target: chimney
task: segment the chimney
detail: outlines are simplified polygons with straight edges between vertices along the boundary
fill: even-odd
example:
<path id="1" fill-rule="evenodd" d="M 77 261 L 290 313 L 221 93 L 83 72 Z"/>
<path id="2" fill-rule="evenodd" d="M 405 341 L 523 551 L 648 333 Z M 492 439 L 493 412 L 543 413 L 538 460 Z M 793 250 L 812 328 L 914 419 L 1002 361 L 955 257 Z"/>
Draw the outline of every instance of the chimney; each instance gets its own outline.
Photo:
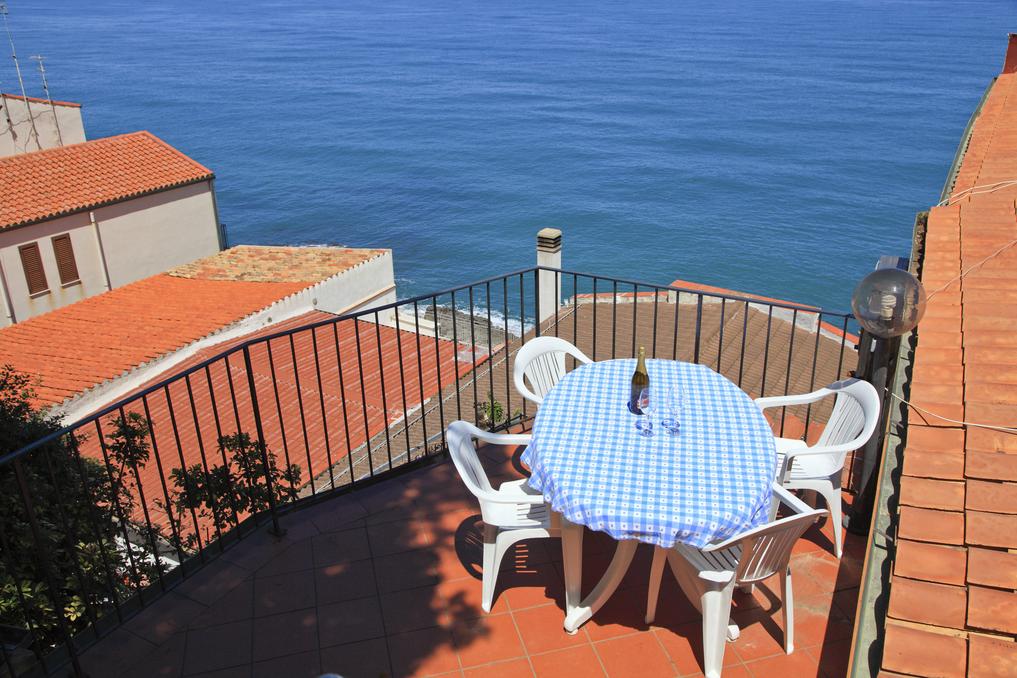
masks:
<path id="1" fill-rule="evenodd" d="M 538 303 L 538 321 L 542 322 L 553 317 L 561 299 L 561 276 L 552 271 L 540 271 L 538 275 L 539 292 Z M 562 231 L 552 228 L 544 228 L 537 233 L 537 266 L 557 269 L 561 269 L 562 263 L 561 247 L 562 239 Z"/>

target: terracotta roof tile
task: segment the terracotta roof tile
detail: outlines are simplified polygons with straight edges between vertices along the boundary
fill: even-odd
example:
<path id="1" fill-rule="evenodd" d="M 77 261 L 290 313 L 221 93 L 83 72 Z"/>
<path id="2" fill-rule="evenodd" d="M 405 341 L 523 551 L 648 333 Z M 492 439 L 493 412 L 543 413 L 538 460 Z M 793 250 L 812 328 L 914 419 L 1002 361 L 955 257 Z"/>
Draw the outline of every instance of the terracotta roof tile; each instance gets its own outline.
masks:
<path id="1" fill-rule="evenodd" d="M 186 277 L 165 272 L 89 298 L 0 330 L 0 364 L 7 363 L 39 379 L 36 390 L 39 403 L 46 406 L 58 404 L 73 396 L 222 329 L 282 299 L 347 268 L 377 256 L 382 251 L 339 248 L 317 248 L 309 255 L 289 247 L 274 251 L 288 258 L 274 263 L 271 269 L 279 274 L 281 282 L 265 282 L 256 263 L 274 249 L 241 246 L 209 258 L 247 262 L 236 278 L 205 275 L 200 265 Z"/>
<path id="2" fill-rule="evenodd" d="M 1017 476 L 1017 437 L 1011 433 L 945 422 L 911 410 L 899 489 L 898 543 L 890 592 L 890 616 L 909 622 L 905 625 L 888 620 L 882 668 L 921 675 L 999 675 L 1017 666 L 1017 591 Z M 985 193 L 967 190 L 1017 178 L 1017 73 L 999 75 L 978 115 L 953 189 L 957 204 L 931 208 L 924 246 L 922 278 L 928 292 L 933 295 L 919 329 L 909 396 L 913 404 L 954 419 L 1012 427 L 1017 417 L 1017 247 L 984 261 L 1017 237 L 1017 186 Z M 1017 40 L 1012 40 L 1007 62 L 1017 63 Z M 966 615 L 956 614 L 962 591 L 966 591 Z M 970 640 L 970 661 L 964 662 L 965 639 Z M 912 579 L 952 585 L 916 584 Z"/>
<path id="3" fill-rule="evenodd" d="M 0 159 L 0 185 L 4 186 L 4 199 L 0 204 L 0 229 L 21 225 L 117 202 L 134 197 L 212 178 L 211 171 L 146 131 L 112 137 Z"/>

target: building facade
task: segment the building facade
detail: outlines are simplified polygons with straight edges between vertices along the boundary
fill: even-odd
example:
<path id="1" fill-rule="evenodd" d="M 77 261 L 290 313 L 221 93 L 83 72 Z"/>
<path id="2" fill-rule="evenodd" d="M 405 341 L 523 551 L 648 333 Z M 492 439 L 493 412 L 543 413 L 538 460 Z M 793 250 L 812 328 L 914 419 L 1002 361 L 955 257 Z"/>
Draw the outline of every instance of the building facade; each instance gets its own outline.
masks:
<path id="1" fill-rule="evenodd" d="M 0 159 L 0 188 L 5 196 L 0 208 L 0 299 L 3 305 L 0 326 L 12 324 L 222 250 L 225 243 L 217 215 L 212 172 L 146 131 L 130 134 Z"/>

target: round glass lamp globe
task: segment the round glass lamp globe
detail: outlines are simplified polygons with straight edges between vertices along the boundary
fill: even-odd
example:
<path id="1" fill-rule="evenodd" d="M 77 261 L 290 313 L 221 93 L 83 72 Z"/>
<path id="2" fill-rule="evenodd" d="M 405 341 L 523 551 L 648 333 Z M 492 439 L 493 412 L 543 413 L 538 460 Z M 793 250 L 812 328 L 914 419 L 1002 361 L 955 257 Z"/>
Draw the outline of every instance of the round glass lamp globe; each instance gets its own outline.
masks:
<path id="1" fill-rule="evenodd" d="M 921 283 L 909 272 L 898 269 L 880 269 L 869 274 L 860 281 L 852 296 L 852 308 L 855 316 L 863 328 L 871 334 L 885 338 L 899 336 L 913 329 L 919 322 L 924 314 L 926 302 L 926 293 Z"/>

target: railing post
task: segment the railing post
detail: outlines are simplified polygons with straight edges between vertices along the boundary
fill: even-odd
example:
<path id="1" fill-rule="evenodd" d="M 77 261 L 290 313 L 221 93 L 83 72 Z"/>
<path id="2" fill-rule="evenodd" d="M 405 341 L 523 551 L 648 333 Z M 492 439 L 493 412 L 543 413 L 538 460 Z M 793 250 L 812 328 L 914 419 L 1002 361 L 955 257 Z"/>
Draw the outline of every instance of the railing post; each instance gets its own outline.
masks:
<path id="1" fill-rule="evenodd" d="M 540 270 L 538 274 L 537 287 L 537 316 L 538 324 L 553 317 L 560 303 L 561 296 L 560 277 L 553 271 Z M 562 233 L 559 229 L 545 228 L 537 233 L 537 266 L 560 269 L 562 264 Z"/>
<path id="2" fill-rule="evenodd" d="M 877 337 L 862 329 L 859 344 L 858 368 L 855 376 L 870 382 L 877 391 L 881 405 L 876 429 L 870 438 L 861 449 L 861 460 L 862 466 L 851 511 L 846 513 L 843 520 L 845 526 L 851 533 L 863 535 L 868 533 L 870 526 L 877 482 L 877 470 L 880 464 L 885 437 L 888 413 L 886 390 L 889 383 L 889 370 L 890 356 L 898 345 L 898 340 Z"/>
<path id="3" fill-rule="evenodd" d="M 268 531 L 276 537 L 285 536 L 285 531 L 280 527 L 270 470 L 267 447 L 258 402 L 249 348 L 246 344 L 243 349 L 245 368 L 247 374 L 253 413 L 258 441 L 261 450 L 272 526 Z M 270 351 L 270 346 L 265 349 Z"/>

